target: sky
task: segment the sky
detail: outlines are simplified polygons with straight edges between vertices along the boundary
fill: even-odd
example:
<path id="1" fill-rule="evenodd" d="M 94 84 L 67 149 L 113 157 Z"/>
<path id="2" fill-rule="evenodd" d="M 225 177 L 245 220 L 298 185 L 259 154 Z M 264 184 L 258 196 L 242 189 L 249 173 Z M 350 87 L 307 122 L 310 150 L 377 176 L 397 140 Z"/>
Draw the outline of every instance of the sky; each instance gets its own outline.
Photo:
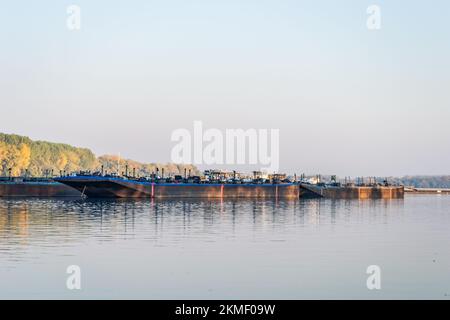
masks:
<path id="1" fill-rule="evenodd" d="M 449 174 L 450 152 L 450 2 L 442 0 L 429 1 L 299 0 L 215 0 L 115 1 L 92 0 L 50 1 L 0 1 L 0 132 L 24 135 L 36 140 L 62 142 L 91 149 L 98 155 L 119 153 L 124 157 L 146 162 L 167 162 L 171 160 L 171 134 L 178 128 L 193 130 L 193 121 L 202 121 L 204 128 L 231 129 L 280 129 L 280 171 L 331 174 L 342 176 L 379 176 L 423 174 Z M 366 23 L 369 16 L 366 11 L 370 5 L 378 5 L 381 11 L 381 30 L 368 30 Z M 67 8 L 72 4 L 81 8 L 81 30 L 69 30 Z"/>

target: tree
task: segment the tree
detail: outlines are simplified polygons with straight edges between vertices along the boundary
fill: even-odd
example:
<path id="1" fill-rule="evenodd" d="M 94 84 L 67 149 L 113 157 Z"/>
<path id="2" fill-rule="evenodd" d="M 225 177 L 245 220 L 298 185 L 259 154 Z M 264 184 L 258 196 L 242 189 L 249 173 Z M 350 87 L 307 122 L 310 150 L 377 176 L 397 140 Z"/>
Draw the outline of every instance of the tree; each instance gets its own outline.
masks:
<path id="1" fill-rule="evenodd" d="M 23 175 L 27 171 L 32 176 L 44 176 L 46 172 L 53 171 L 56 175 L 61 171 L 71 172 L 83 170 L 99 170 L 101 165 L 109 172 L 117 172 L 117 168 L 118 156 L 104 156 L 97 158 L 91 150 L 84 148 L 78 148 L 66 144 L 52 143 L 44 141 L 33 141 L 26 137 L 16 135 L 0 134 L 0 175 L 7 176 L 9 167 L 11 170 L 11 174 L 15 176 Z M 164 168 L 166 174 L 182 174 L 185 167 L 192 170 L 193 175 L 199 172 L 196 167 L 189 165 L 162 164 L 152 163 L 146 164 L 131 160 L 120 159 L 120 173 L 125 170 L 125 164 L 129 164 L 128 165 L 130 175 L 135 167 L 136 174 L 140 176 L 148 176 L 156 171 L 156 167 L 160 169 Z"/>

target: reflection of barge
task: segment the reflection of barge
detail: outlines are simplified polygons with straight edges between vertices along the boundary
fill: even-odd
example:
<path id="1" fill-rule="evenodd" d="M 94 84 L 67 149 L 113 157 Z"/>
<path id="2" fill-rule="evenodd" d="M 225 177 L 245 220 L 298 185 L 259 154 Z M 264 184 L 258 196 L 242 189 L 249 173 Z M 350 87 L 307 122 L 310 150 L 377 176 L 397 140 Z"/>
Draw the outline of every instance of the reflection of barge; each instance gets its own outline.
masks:
<path id="1" fill-rule="evenodd" d="M 76 190 L 64 184 L 58 183 L 53 180 L 44 178 L 4 178 L 0 180 L 0 197 L 80 197 L 80 193 Z"/>
<path id="2" fill-rule="evenodd" d="M 55 180 L 78 190 L 83 194 L 89 197 L 104 198 L 274 198 L 291 198 L 295 199 L 299 197 L 299 193 L 298 184 L 292 183 L 219 183 L 183 182 L 185 181 L 167 183 L 167 182 L 109 176 L 95 175 L 68 176 L 57 178 Z"/>

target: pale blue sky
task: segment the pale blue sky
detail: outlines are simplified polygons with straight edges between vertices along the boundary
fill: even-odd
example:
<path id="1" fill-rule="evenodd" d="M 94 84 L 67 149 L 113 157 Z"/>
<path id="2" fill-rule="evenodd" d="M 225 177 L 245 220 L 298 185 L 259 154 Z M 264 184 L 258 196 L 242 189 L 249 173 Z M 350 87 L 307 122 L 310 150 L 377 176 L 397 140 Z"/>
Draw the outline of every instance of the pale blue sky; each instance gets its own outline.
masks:
<path id="1" fill-rule="evenodd" d="M 326 0 L 190 1 L 186 0 L 158 1 L 10 1 L 0 0 L 0 92 L 1 132 L 22 134 L 33 138 L 67 143 L 90 148 L 98 154 L 121 152 L 123 156 L 143 161 L 170 161 L 170 134 L 176 128 L 192 128 L 193 120 L 202 120 L 206 128 L 279 128 L 281 148 L 280 162 L 282 171 L 350 175 L 448 174 L 450 159 L 450 1 L 338 1 Z M 66 9 L 71 3 L 81 6 L 81 31 L 69 31 L 66 26 Z M 369 31 L 366 27 L 366 9 L 371 3 L 381 6 L 381 30 Z"/>

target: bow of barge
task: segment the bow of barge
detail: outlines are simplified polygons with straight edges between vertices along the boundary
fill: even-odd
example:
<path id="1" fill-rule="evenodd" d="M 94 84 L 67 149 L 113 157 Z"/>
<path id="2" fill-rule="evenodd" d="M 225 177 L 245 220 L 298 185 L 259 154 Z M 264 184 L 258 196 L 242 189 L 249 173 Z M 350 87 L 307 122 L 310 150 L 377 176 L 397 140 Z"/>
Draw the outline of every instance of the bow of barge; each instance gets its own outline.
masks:
<path id="1" fill-rule="evenodd" d="M 69 176 L 57 178 L 54 180 L 71 187 L 79 191 L 83 195 L 96 198 L 128 198 L 151 197 L 151 185 L 134 181 L 113 177 L 89 176 Z"/>

